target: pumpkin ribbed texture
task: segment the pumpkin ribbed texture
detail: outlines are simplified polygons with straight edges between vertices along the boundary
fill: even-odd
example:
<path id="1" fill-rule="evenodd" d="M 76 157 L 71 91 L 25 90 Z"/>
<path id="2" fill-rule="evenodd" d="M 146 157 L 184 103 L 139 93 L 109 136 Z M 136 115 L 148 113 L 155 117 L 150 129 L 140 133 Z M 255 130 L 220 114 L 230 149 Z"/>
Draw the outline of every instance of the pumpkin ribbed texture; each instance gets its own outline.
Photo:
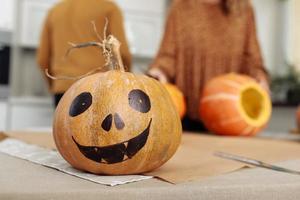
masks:
<path id="1" fill-rule="evenodd" d="M 169 84 L 164 84 L 165 87 L 169 93 L 178 112 L 181 119 L 183 118 L 186 112 L 186 104 L 185 99 L 183 94 L 175 85 Z"/>
<path id="2" fill-rule="evenodd" d="M 206 127 L 211 131 L 217 134 L 224 135 L 235 135 L 248 136 L 255 135 L 265 127 L 271 115 L 271 103 L 270 98 L 266 91 L 253 79 L 247 76 L 235 74 L 232 73 L 220 76 L 213 79 L 206 84 L 204 88 L 203 95 L 200 102 L 200 116 Z"/>
<path id="3" fill-rule="evenodd" d="M 168 93 L 162 84 L 151 78 L 141 75 L 136 75 L 118 70 L 114 70 L 103 73 L 98 73 L 84 78 L 76 82 L 65 94 L 62 98 L 56 110 L 53 129 L 55 142 L 60 153 L 71 165 L 78 169 L 87 171 L 98 174 L 135 174 L 150 171 L 160 166 L 172 157 L 179 145 L 181 137 L 181 125 L 179 116 Z M 148 128 L 149 132 L 147 137 L 143 136 Z"/>

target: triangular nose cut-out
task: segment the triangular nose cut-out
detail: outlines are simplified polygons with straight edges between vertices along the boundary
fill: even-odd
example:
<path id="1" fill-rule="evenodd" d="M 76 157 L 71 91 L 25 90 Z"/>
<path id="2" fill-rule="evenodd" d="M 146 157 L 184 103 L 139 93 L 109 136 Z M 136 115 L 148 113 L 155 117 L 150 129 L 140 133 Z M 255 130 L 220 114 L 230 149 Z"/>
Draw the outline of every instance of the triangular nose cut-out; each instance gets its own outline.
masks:
<path id="1" fill-rule="evenodd" d="M 121 117 L 116 113 L 114 116 L 114 122 L 117 129 L 120 130 L 124 128 L 125 126 L 125 125 Z"/>
<path id="2" fill-rule="evenodd" d="M 113 118 L 112 114 L 110 114 L 107 116 L 106 117 L 103 121 L 101 125 L 101 126 L 104 130 L 108 132 L 109 131 L 110 131 L 112 124 L 112 118 Z"/>

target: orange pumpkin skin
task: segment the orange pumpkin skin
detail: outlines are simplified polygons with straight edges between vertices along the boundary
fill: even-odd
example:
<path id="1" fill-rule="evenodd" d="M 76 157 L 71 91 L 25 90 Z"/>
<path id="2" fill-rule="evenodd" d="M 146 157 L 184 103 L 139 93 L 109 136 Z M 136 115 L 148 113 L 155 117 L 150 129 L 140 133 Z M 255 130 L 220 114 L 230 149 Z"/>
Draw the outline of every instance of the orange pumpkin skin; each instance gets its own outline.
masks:
<path id="1" fill-rule="evenodd" d="M 163 85 L 151 78 L 117 70 L 114 70 L 103 73 L 98 73 L 84 78 L 78 81 L 65 93 L 56 109 L 53 128 L 54 138 L 58 150 L 64 158 L 74 167 L 78 169 L 98 174 L 118 175 L 125 174 L 136 174 L 150 171 L 159 167 L 172 157 L 179 145 L 181 138 L 181 125 L 179 116 L 173 104 L 171 99 Z M 146 130 L 149 131 L 146 140 L 143 135 Z M 139 98 L 148 95 L 148 99 Z M 139 139 L 131 140 L 138 137 Z M 141 92 L 143 95 L 139 96 Z"/>
<path id="2" fill-rule="evenodd" d="M 200 101 L 200 116 L 207 129 L 219 135 L 242 136 L 251 136 L 255 135 L 265 127 L 271 115 L 271 103 L 268 93 L 252 78 L 244 75 L 233 74 L 228 74 L 217 77 L 208 82 L 204 88 L 202 97 Z"/>
<path id="3" fill-rule="evenodd" d="M 183 94 L 176 86 L 172 84 L 166 83 L 164 85 L 171 97 L 173 101 L 181 119 L 183 118 L 186 113 L 186 104 L 185 99 Z"/>
<path id="4" fill-rule="evenodd" d="M 300 104 L 297 108 L 296 113 L 296 123 L 299 131 L 300 129 Z"/>

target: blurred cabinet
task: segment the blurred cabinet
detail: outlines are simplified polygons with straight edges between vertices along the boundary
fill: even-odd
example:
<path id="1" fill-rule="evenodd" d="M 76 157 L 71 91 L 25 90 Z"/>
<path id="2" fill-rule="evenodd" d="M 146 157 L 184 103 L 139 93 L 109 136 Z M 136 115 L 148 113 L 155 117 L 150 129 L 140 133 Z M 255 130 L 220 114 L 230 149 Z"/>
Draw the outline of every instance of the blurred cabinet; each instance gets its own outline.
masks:
<path id="1" fill-rule="evenodd" d="M 42 28 L 43 23 L 48 11 L 53 5 L 60 0 L 16 0 L 15 7 L 15 20 L 14 29 L 12 37 L 12 60 L 11 79 L 11 94 L 16 97 L 17 96 L 46 96 L 48 92 L 43 76 L 40 71 L 36 63 L 36 49 L 39 42 L 40 33 Z"/>
<path id="2" fill-rule="evenodd" d="M 6 101 L 1 101 L 0 99 L 0 131 L 2 130 L 6 130 L 7 128 L 7 105 Z"/>
<path id="3" fill-rule="evenodd" d="M 36 48 L 38 45 L 40 34 L 43 24 L 45 18 L 49 9 L 55 4 L 60 0 L 58 0 L 21 0 L 20 3 L 20 11 L 21 15 L 20 28 L 21 26 L 20 33 L 20 45 L 24 47 L 29 47 Z"/>
<path id="4" fill-rule="evenodd" d="M 13 30 L 14 13 L 14 9 L 15 3 L 16 0 L 1 0 L 0 3 L 1 3 L 0 10 L 0 31 L 7 31 L 9 32 Z"/>
<path id="5" fill-rule="evenodd" d="M 153 58 L 157 51 L 159 46 L 162 33 L 163 22 L 162 17 L 153 17 L 151 13 L 147 14 L 140 15 L 133 13 L 125 13 L 125 25 L 127 38 L 129 43 L 131 52 L 134 56 L 139 57 Z"/>
<path id="6" fill-rule="evenodd" d="M 4 98 L 7 98 L 7 93 L 9 81 L 10 56 L 10 49 L 12 34 L 14 26 L 14 14 L 15 0 L 1 0 L 0 3 L 0 100 Z M 2 118 L 4 113 L 0 113 L 1 115 L 1 121 L 0 123 L 3 124 Z M 0 107 L 0 112 L 2 112 L 3 107 Z M 0 129 L 4 126 L 0 125 Z"/>
<path id="7" fill-rule="evenodd" d="M 12 65 L 11 77 L 12 83 L 11 87 L 13 96 L 47 96 L 47 91 L 46 84 L 36 63 L 36 51 L 39 41 L 40 34 L 45 17 L 49 9 L 60 0 L 16 0 L 15 11 L 16 14 L 15 27 L 13 34 Z M 137 72 L 141 72 L 145 71 L 155 55 L 159 46 L 160 41 L 163 30 L 167 0 L 116 0 L 115 2 L 119 5 L 123 13 L 125 21 L 125 29 L 133 57 L 133 71 Z"/>
<path id="8" fill-rule="evenodd" d="M 8 85 L 9 81 L 9 75 L 10 57 L 10 47 L 8 46 L 0 46 L 0 85 Z"/>
<path id="9" fill-rule="evenodd" d="M 166 0 L 154 0 L 150 1 L 142 0 L 117 0 L 116 2 L 120 7 L 122 9 L 125 20 L 125 27 L 132 53 L 136 56 L 141 57 L 154 57 L 159 45 L 162 32 L 166 7 Z M 19 44 L 23 47 L 36 48 L 38 44 L 42 25 L 48 10 L 60 0 L 20 0 L 20 11 L 21 15 L 20 20 L 20 33 Z"/>
<path id="10" fill-rule="evenodd" d="M 150 1 L 142 0 L 116 0 L 117 4 L 120 6 L 123 11 L 125 20 L 125 27 L 128 40 L 130 45 L 131 51 L 136 57 L 140 57 L 153 58 L 157 52 L 163 32 L 164 22 L 167 4 L 167 0 L 154 0 Z"/>
<path id="11" fill-rule="evenodd" d="M 21 130 L 40 127 L 52 127 L 52 121 L 54 108 L 51 100 L 47 98 L 21 97 L 23 98 L 11 98 L 9 102 L 9 113 L 10 111 L 8 126 L 8 130 Z"/>

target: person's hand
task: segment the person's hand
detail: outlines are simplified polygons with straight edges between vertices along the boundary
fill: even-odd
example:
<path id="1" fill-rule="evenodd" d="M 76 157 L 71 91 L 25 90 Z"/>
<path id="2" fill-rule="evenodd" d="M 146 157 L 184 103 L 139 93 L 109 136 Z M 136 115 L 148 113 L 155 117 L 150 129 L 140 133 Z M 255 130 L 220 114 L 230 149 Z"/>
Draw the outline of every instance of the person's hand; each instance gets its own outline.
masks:
<path id="1" fill-rule="evenodd" d="M 167 77 L 160 69 L 156 68 L 154 68 L 150 69 L 147 73 L 147 75 L 155 79 L 156 79 L 162 83 L 166 83 L 168 82 Z"/>

